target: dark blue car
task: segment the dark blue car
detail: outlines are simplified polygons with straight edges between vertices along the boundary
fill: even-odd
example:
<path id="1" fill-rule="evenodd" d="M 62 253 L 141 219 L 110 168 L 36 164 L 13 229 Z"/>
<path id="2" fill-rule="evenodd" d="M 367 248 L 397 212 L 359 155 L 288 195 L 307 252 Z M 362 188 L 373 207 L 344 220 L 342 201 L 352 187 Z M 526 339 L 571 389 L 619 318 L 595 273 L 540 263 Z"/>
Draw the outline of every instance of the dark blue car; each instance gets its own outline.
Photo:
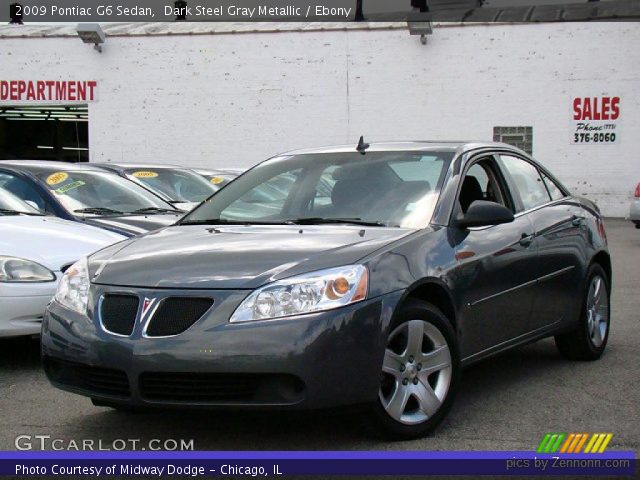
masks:
<path id="1" fill-rule="evenodd" d="M 69 220 L 83 222 L 104 228 L 129 237 L 176 223 L 184 213 L 133 182 L 90 165 L 50 161 L 38 161 L 16 160 L 14 161 L 0 161 L 0 187 L 4 188 L 23 200 L 42 211 Z"/>

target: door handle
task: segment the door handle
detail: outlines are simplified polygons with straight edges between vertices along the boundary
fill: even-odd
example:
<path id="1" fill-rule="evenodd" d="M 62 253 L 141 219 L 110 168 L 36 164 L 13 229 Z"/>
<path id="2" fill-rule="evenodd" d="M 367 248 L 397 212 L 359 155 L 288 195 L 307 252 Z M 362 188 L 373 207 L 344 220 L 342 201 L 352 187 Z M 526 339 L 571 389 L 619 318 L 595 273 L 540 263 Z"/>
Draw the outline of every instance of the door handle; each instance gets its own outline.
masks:
<path id="1" fill-rule="evenodd" d="M 529 247 L 533 241 L 534 237 L 534 235 L 532 234 L 522 233 L 521 239 L 519 240 L 519 244 L 524 247 Z"/>
<path id="2" fill-rule="evenodd" d="M 573 215 L 571 221 L 572 225 L 576 227 L 578 227 L 582 225 L 585 218 L 586 217 L 575 215 Z"/>

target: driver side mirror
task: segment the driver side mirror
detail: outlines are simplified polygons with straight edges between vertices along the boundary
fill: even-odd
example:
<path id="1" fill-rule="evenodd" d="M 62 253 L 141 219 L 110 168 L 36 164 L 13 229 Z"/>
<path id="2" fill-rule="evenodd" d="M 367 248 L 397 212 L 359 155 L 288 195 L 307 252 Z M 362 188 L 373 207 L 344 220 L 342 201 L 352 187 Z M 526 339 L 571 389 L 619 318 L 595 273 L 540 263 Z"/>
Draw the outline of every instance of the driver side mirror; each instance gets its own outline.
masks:
<path id="1" fill-rule="evenodd" d="M 500 204 L 495 202 L 480 200 L 476 200 L 470 205 L 465 214 L 460 213 L 455 220 L 455 226 L 461 228 L 478 227 L 502 224 L 513 222 L 514 216 L 511 210 Z"/>

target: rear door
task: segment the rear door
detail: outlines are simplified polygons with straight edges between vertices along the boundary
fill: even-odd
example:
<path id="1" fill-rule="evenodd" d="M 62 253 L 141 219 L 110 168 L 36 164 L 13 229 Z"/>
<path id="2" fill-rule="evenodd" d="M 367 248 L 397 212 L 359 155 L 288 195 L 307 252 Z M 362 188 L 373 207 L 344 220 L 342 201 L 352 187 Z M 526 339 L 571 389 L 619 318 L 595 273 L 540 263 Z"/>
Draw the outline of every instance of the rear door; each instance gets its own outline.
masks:
<path id="1" fill-rule="evenodd" d="M 561 187 L 532 163 L 521 157 L 503 154 L 499 157 L 505 170 L 505 176 L 512 189 L 519 197 L 524 209 L 523 214 L 528 216 L 533 225 L 539 258 L 537 290 L 534 301 L 529 330 L 532 331 L 552 326 L 564 321 L 575 312 L 576 299 L 580 297 L 582 272 L 580 267 L 584 261 L 581 257 L 584 247 L 583 231 L 586 227 L 580 209 Z"/>

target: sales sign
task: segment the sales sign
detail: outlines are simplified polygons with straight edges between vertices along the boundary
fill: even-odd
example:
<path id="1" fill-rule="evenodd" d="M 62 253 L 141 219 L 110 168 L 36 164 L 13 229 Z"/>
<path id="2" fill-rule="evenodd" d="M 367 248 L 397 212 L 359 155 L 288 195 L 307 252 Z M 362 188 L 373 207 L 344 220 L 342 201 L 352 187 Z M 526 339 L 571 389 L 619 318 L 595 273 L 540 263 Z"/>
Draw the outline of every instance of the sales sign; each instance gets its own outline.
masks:
<path id="1" fill-rule="evenodd" d="M 619 123 L 621 111 L 621 101 L 619 96 L 595 96 L 593 97 L 575 97 L 572 102 L 573 110 L 571 139 L 571 143 L 576 144 L 617 144 L 620 140 L 620 128 Z"/>

